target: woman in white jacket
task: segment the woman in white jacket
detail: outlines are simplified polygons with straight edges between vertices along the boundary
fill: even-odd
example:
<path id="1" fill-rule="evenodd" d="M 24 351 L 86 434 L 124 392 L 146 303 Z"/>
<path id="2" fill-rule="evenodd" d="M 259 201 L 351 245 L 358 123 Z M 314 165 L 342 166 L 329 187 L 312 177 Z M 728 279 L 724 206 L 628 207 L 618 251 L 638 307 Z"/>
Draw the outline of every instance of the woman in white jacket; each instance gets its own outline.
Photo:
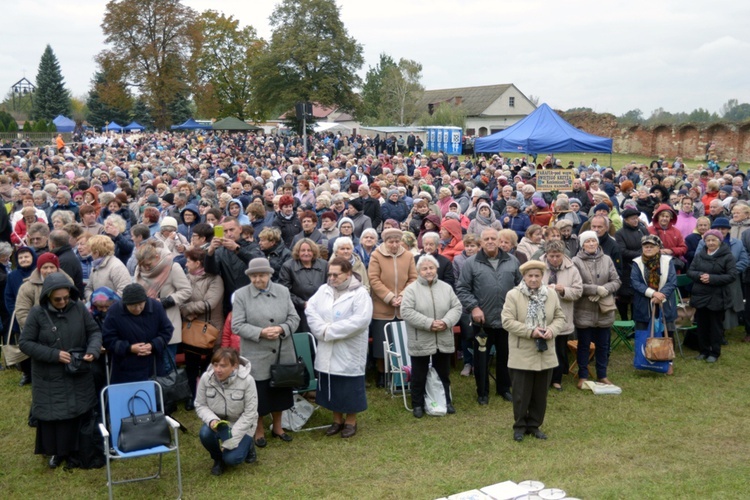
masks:
<path id="1" fill-rule="evenodd" d="M 357 428 L 356 419 L 358 413 L 367 409 L 365 389 L 365 370 L 368 346 L 368 329 L 372 316 L 372 302 L 367 291 L 352 273 L 352 264 L 347 260 L 336 256 L 328 265 L 328 283 L 324 285 L 308 300 L 305 311 L 310 329 L 318 341 L 315 368 L 320 373 L 315 402 L 333 412 L 333 423 L 326 431 L 326 436 L 332 436 L 340 432 L 343 439 L 355 436 Z"/>

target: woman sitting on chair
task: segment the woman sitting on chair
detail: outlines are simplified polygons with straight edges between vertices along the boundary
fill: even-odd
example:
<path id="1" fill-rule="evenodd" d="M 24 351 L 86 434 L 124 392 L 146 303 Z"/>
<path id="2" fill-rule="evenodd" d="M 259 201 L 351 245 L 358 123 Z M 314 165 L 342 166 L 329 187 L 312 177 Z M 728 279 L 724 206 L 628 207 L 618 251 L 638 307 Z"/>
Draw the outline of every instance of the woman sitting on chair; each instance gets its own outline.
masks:
<path id="1" fill-rule="evenodd" d="M 211 364 L 199 381 L 195 401 L 196 413 L 203 422 L 199 435 L 202 444 L 209 452 L 214 462 L 211 473 L 218 476 L 222 474 L 225 465 L 237 465 L 243 462 L 254 463 L 257 459 L 254 443 L 254 434 L 258 419 L 258 400 L 255 382 L 251 374 L 249 361 L 240 357 L 234 349 L 225 347 L 217 350 L 212 357 Z"/>

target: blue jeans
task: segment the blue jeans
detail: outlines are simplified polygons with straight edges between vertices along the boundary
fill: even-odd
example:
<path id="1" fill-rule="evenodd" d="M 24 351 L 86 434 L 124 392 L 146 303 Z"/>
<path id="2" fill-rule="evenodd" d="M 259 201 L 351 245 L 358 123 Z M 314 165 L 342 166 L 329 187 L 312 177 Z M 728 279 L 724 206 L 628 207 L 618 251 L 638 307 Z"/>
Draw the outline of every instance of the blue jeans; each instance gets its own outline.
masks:
<path id="1" fill-rule="evenodd" d="M 595 345 L 595 359 L 597 379 L 607 378 L 607 370 L 611 332 L 609 328 L 599 328 L 593 327 L 591 328 L 577 328 L 578 338 L 577 360 L 579 369 L 578 373 L 579 378 L 588 379 L 589 375 L 588 365 L 589 361 L 590 345 L 592 341 Z"/>
<path id="2" fill-rule="evenodd" d="M 245 435 L 241 440 L 238 446 L 234 449 L 222 451 L 219 445 L 220 434 L 212 430 L 205 424 L 203 424 L 199 433 L 200 440 L 205 449 L 209 451 L 210 455 L 213 460 L 222 460 L 227 465 L 237 465 L 243 462 L 254 445 L 253 436 Z"/>
<path id="3" fill-rule="evenodd" d="M 167 345 L 167 348 L 163 351 L 162 360 L 165 374 L 169 374 L 173 371 L 173 367 L 176 367 L 176 362 L 177 344 Z"/>

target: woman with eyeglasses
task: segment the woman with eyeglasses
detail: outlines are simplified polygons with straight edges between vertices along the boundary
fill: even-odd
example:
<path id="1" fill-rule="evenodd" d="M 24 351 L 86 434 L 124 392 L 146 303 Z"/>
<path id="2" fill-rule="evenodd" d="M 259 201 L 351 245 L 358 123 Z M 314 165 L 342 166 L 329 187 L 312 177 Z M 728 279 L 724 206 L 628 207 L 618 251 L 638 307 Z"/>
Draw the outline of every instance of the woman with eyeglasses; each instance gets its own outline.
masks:
<path id="1" fill-rule="evenodd" d="M 97 396 L 90 364 L 99 357 L 102 341 L 101 331 L 83 303 L 79 301 L 78 291 L 67 275 L 60 273 L 50 273 L 44 280 L 40 293 L 39 304 L 33 307 L 28 316 L 19 344 L 21 350 L 31 358 L 33 382 L 32 387 L 32 414 L 37 420 L 35 453 L 50 456 L 49 467 L 53 469 L 78 451 L 82 425 L 90 416 L 90 410 L 96 406 Z M 68 459 L 68 466 L 74 466 Z"/>

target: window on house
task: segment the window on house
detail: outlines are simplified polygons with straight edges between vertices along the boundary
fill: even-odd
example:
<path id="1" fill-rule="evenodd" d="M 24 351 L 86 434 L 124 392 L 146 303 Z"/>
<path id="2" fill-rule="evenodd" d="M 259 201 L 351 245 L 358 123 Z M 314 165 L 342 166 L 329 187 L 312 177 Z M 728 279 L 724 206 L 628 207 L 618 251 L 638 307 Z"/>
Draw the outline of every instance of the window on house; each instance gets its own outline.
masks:
<path id="1" fill-rule="evenodd" d="M 476 133 L 474 128 L 467 128 L 466 131 L 466 135 L 469 136 L 474 136 Z"/>
<path id="2" fill-rule="evenodd" d="M 509 97 L 509 107 L 514 107 L 515 103 L 515 97 Z"/>

